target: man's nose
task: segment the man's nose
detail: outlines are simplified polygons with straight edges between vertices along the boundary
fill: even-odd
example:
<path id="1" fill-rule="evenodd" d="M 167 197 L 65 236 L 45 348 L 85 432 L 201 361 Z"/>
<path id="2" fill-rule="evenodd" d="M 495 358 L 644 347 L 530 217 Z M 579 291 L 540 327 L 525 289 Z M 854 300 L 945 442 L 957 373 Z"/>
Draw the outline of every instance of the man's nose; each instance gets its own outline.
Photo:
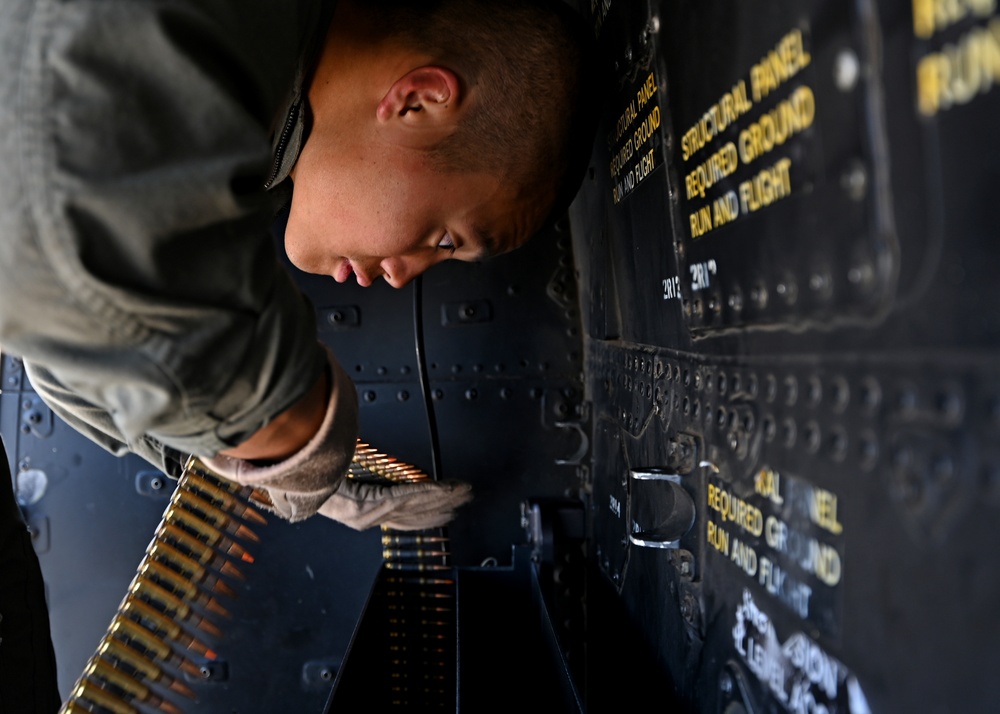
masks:
<path id="1" fill-rule="evenodd" d="M 359 286 L 364 287 L 368 287 L 378 278 L 381 273 L 380 266 L 374 265 L 368 266 L 358 263 L 352 265 L 354 271 L 356 280 Z"/>
<path id="2" fill-rule="evenodd" d="M 382 261 L 380 266 L 387 281 L 395 288 L 402 288 L 415 278 L 440 260 L 438 255 L 432 255 L 406 256 L 386 259 Z"/>

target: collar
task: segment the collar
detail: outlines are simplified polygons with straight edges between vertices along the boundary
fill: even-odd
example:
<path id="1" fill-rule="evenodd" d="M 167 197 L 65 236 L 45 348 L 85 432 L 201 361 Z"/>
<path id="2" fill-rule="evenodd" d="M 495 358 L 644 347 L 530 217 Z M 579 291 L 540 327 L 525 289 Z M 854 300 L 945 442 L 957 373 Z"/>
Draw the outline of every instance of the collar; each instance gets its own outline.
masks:
<path id="1" fill-rule="evenodd" d="M 335 0 L 328 0 L 317 5 L 314 21 L 309 23 L 312 29 L 304 45 L 291 89 L 283 105 L 283 111 L 277 112 L 275 125 L 272 129 L 272 167 L 263 188 L 267 191 L 286 180 L 308 135 L 310 124 L 310 115 L 308 101 L 308 88 L 336 6 Z"/>

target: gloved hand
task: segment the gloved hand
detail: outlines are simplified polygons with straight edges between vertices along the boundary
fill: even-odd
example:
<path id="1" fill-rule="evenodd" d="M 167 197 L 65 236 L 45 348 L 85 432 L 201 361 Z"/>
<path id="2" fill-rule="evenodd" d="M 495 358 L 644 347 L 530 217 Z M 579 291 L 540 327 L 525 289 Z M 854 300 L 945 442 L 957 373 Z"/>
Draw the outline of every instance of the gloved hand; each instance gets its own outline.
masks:
<path id="1" fill-rule="evenodd" d="M 381 524 L 400 530 L 412 530 L 440 526 L 452 519 L 455 510 L 471 498 L 471 489 L 467 484 L 427 482 L 390 484 L 368 484 L 345 478 L 357 441 L 357 398 L 353 383 L 328 350 L 331 391 L 326 413 L 317 434 L 298 452 L 287 459 L 272 465 L 260 466 L 249 461 L 219 455 L 201 459 L 203 463 L 219 475 L 244 485 L 266 490 L 278 515 L 293 522 L 300 521 L 318 512 L 358 530 Z"/>
<path id="2" fill-rule="evenodd" d="M 472 498 L 471 485 L 461 482 L 435 482 L 431 481 L 391 484 L 372 484 L 346 478 L 339 488 L 319 509 L 319 513 L 360 531 L 374 525 L 382 525 L 398 530 L 417 530 L 442 526 L 454 518 L 455 510 Z"/>
<path id="3" fill-rule="evenodd" d="M 330 394 L 324 419 L 318 431 L 303 448 L 285 460 L 266 466 L 261 466 L 251 461 L 220 455 L 202 459 L 203 463 L 217 474 L 246 486 L 265 489 L 270 495 L 274 512 L 292 522 L 300 521 L 316 513 L 320 507 L 339 487 L 349 466 L 357 442 L 358 426 L 358 403 L 354 385 L 328 349 Z"/>

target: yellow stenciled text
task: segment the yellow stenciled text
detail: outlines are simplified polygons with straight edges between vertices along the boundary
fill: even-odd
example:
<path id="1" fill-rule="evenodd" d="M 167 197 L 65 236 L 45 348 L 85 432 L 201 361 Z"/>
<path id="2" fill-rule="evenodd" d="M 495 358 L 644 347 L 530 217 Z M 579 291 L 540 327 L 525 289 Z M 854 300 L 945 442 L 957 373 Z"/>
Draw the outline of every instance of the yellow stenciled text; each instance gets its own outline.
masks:
<path id="1" fill-rule="evenodd" d="M 836 495 L 824 489 L 815 488 L 810 503 L 810 519 L 818 526 L 835 535 L 839 535 L 843 530 L 843 526 L 838 520 L 838 500 Z"/>
<path id="2" fill-rule="evenodd" d="M 741 212 L 745 214 L 751 213 L 768 206 L 790 195 L 791 191 L 790 171 L 791 163 L 790 159 L 785 158 L 778 161 L 772 166 L 763 170 L 750 179 L 741 183 L 739 189 Z"/>
<path id="3" fill-rule="evenodd" d="M 988 17 L 996 11 L 997 0 L 913 0 L 914 33 L 918 38 L 927 39 L 933 36 L 937 32 L 941 31 L 970 16 L 983 18 Z"/>
<path id="4" fill-rule="evenodd" d="M 800 86 L 787 98 L 739 133 L 739 155 L 744 164 L 748 164 L 779 146 L 783 145 L 787 140 L 810 127 L 814 121 L 816 109 L 814 94 L 809 86 Z"/>
<path id="5" fill-rule="evenodd" d="M 708 507 L 720 514 L 723 522 L 729 521 L 755 536 L 760 536 L 763 530 L 763 516 L 761 510 L 724 489 L 708 483 L 707 501 Z"/>
<path id="6" fill-rule="evenodd" d="M 920 59 L 917 66 L 918 111 L 925 116 L 934 116 L 940 111 L 968 103 L 978 96 L 989 92 L 995 84 L 1000 84 L 1000 18 L 994 18 L 987 26 L 974 28 L 960 38 L 957 43 L 944 45 L 940 51 L 929 54 Z"/>
<path id="7" fill-rule="evenodd" d="M 758 102 L 777 89 L 809 64 L 811 60 L 810 54 L 805 49 L 801 30 L 795 29 L 788 33 L 756 64 L 751 67 L 750 76 L 753 101 Z"/>
<path id="8" fill-rule="evenodd" d="M 718 551 L 724 555 L 728 556 L 730 547 L 730 537 L 729 533 L 719 527 L 711 519 L 707 520 L 706 535 L 708 543 L 714 547 Z"/>

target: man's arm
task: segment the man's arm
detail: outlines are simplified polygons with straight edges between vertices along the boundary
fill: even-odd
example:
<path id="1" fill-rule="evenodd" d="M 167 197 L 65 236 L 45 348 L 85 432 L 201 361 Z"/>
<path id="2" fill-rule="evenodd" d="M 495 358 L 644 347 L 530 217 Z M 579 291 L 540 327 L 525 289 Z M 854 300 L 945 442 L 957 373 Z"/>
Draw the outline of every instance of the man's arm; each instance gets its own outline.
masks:
<path id="1" fill-rule="evenodd" d="M 323 372 L 306 394 L 286 410 L 279 414 L 265 426 L 257 431 L 245 441 L 234 447 L 221 451 L 220 454 L 230 458 L 251 461 L 277 461 L 286 459 L 303 448 L 319 430 L 328 406 L 330 393 L 328 373 Z"/>
<path id="2" fill-rule="evenodd" d="M 296 71 L 299 27 L 307 26 L 293 1 L 256 4 L 251 12 L 237 0 L 42 3 L 10 0 L 0 12 L 0 193 L 0 342 L 9 353 L 23 356 L 39 392 L 62 417 L 113 452 L 135 451 L 173 474 L 184 453 L 212 458 L 239 481 L 268 489 L 281 514 L 294 520 L 307 517 L 336 495 L 342 504 L 328 513 L 360 528 L 409 506 L 417 493 L 400 486 L 378 494 L 338 494 L 357 438 L 357 404 L 352 382 L 316 340 L 315 313 L 277 259 L 268 229 L 275 207 L 262 189 L 271 166 L 270 125 Z"/>
<path id="3" fill-rule="evenodd" d="M 208 455 L 234 447 L 275 420 L 314 388 L 327 361 L 316 339 L 314 312 L 277 260 L 268 228 L 275 207 L 262 188 L 271 164 L 269 135 L 273 118 L 294 77 L 299 58 L 296 3 L 263 3 L 248 13 L 243 3 L 226 1 L 39 4 L 16 0 L 0 32 L 4 58 L 0 75 L 0 235 L 0 344 L 45 369 L 61 387 L 107 415 L 128 446 L 148 438 L 182 452 Z M 292 443 L 264 448 L 278 455 L 294 447 Z"/>

